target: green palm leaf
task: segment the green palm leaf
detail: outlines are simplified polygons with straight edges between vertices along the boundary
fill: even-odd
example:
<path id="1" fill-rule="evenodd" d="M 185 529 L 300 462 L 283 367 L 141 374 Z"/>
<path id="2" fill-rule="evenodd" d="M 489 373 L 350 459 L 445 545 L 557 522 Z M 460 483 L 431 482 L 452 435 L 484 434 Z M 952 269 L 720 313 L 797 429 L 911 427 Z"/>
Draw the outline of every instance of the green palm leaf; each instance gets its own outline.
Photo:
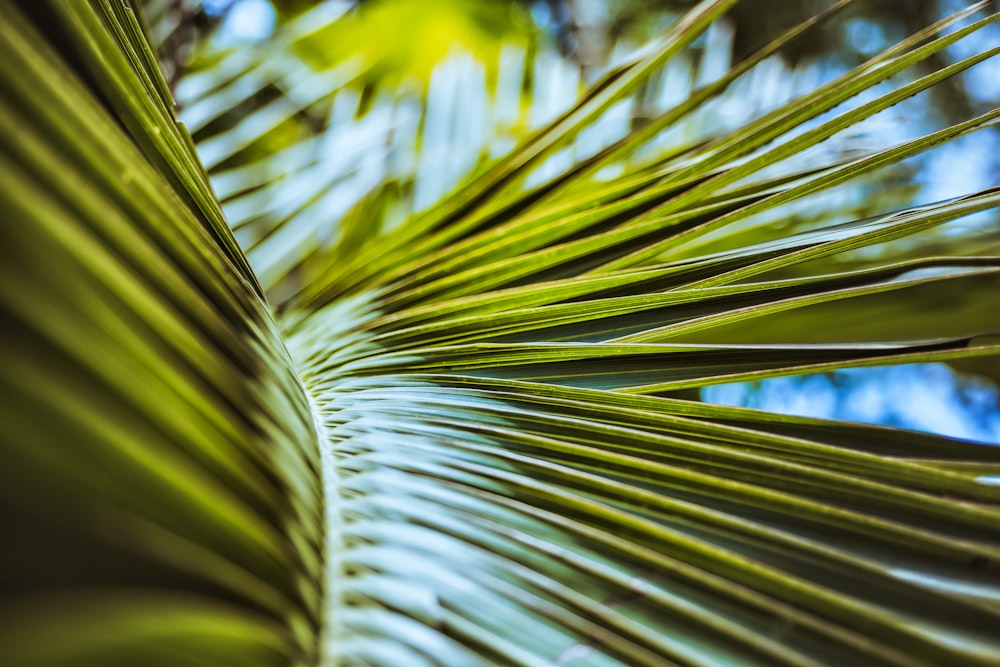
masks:
<path id="1" fill-rule="evenodd" d="M 993 22 L 997 15 L 969 21 L 977 5 L 924 30 L 838 79 L 727 134 L 649 156 L 642 148 L 814 23 L 793 28 L 663 115 L 540 181 L 534 171 L 659 72 L 734 3 L 705 0 L 654 44 L 601 79 L 571 107 L 496 161 L 478 167 L 455 192 L 396 227 L 378 220 L 393 194 L 381 180 L 334 226 L 325 192 L 297 194 L 275 165 L 309 170 L 326 127 L 273 154 L 247 128 L 275 129 L 312 104 L 345 92 L 357 70 L 316 71 L 235 51 L 180 85 L 193 126 L 206 129 L 249 93 L 280 81 L 288 94 L 218 135 L 203 131 L 198 150 L 180 122 L 139 18 L 127 3 L 11 3 L 0 8 L 0 197 L 9 222 L 0 228 L 4 453 L 0 484 L 4 523 L 0 663 L 16 665 L 991 665 L 1000 653 L 1000 448 L 902 430 L 776 415 L 685 400 L 675 392 L 719 383 L 868 365 L 954 360 L 996 364 L 1000 318 L 994 306 L 1000 258 L 916 248 L 904 259 L 885 256 L 837 266 L 830 258 L 920 233 L 1000 204 L 997 188 L 845 223 L 823 222 L 792 235 L 766 227 L 767 213 L 998 121 L 997 110 L 896 146 L 808 165 L 794 159 L 811 146 L 998 53 L 991 48 L 879 93 L 836 116 L 823 114 Z M 313 14 L 283 29 L 277 42 L 289 50 L 338 16 Z M 246 259 L 213 192 L 205 165 L 213 176 L 250 257 Z M 598 168 L 624 164 L 625 176 L 595 181 Z"/>

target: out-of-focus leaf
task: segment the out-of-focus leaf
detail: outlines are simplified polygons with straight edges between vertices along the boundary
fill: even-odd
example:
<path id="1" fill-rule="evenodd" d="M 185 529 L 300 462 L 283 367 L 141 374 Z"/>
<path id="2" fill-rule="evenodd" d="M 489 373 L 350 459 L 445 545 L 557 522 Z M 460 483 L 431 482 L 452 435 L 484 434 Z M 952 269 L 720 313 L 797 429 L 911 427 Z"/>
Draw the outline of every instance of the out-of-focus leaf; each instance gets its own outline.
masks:
<path id="1" fill-rule="evenodd" d="M 314 425 L 307 401 L 259 290 L 219 211 L 199 165 L 160 95 L 146 95 L 159 72 L 129 49 L 146 46 L 119 3 L 54 3 L 33 3 L 30 22 L 13 3 L 1 10 L 0 197 L 8 219 L 0 232 L 2 339 L 0 383 L 4 459 L 0 474 L 4 534 L 0 644 L 0 663 L 23 665 L 217 664 L 230 660 L 281 666 L 316 655 L 322 593 L 322 507 Z M 60 31 L 72 32 L 68 61 L 50 46 Z M 84 82 L 101 79 L 96 91 Z"/>

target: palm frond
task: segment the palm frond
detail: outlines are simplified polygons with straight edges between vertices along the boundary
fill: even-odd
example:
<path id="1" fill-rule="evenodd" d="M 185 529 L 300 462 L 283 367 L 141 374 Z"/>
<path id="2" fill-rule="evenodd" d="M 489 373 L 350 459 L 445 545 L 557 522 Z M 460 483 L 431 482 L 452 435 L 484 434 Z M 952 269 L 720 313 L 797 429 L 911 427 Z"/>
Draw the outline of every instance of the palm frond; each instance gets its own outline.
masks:
<path id="1" fill-rule="evenodd" d="M 797 26 L 647 125 L 621 134 L 534 183 L 531 174 L 666 67 L 734 3 L 705 0 L 651 47 L 610 71 L 573 105 L 430 207 L 366 239 L 364 224 L 394 201 L 381 174 L 365 200 L 343 202 L 335 178 L 308 182 L 327 162 L 313 150 L 340 131 L 332 123 L 273 154 L 238 162 L 256 149 L 253 130 L 271 131 L 322 99 L 335 110 L 357 69 L 289 70 L 251 50 L 233 52 L 178 85 L 212 175 L 248 251 L 249 263 L 238 248 L 131 10 L 111 1 L 7 5 L 0 26 L 3 161 L 1 198 L 17 223 L 3 227 L 5 343 L 0 378 L 7 434 L 0 488 L 15 546 L 7 561 L 0 660 L 23 665 L 135 664 L 596 665 L 990 665 L 1000 652 L 1000 453 L 994 446 L 887 428 L 777 415 L 680 399 L 675 392 L 726 382 L 876 364 L 996 359 L 998 258 L 927 251 L 832 271 L 826 259 L 919 233 L 1000 205 L 997 188 L 848 222 L 827 222 L 792 236 L 760 226 L 781 207 L 997 122 L 997 111 L 864 155 L 802 164 L 804 150 L 999 53 L 994 47 L 883 91 L 873 88 L 1000 18 L 970 19 L 982 2 L 920 32 L 825 85 L 730 132 L 643 154 L 659 131 L 690 116 L 808 26 Z M 248 94 L 279 83 L 285 94 L 217 134 L 206 130 Z M 284 49 L 327 24 L 312 13 L 277 36 Z M 597 168 L 617 163 L 622 177 L 596 179 Z M 845 110 L 838 107 L 863 92 L 870 98 Z M 283 162 L 304 179 L 278 175 Z"/>

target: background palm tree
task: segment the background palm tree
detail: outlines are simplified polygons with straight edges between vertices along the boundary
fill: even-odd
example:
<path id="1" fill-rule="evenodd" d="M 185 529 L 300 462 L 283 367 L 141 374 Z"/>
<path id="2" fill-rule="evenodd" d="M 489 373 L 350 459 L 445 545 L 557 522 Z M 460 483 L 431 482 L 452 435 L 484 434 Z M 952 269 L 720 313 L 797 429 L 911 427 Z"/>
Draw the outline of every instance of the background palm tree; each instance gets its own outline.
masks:
<path id="1" fill-rule="evenodd" d="M 1000 204 L 997 189 L 789 235 L 766 225 L 768 212 L 997 121 L 998 109 L 900 145 L 803 164 L 796 157 L 857 122 L 999 53 L 991 47 L 834 115 L 825 112 L 996 20 L 977 4 L 914 35 L 829 83 L 726 134 L 643 157 L 638 151 L 809 26 L 795 27 L 669 109 L 542 179 L 532 173 L 660 71 L 735 3 L 703 1 L 654 43 L 614 68 L 568 110 L 477 171 L 438 203 L 368 235 L 368 221 L 383 220 L 379 187 L 335 224 L 319 229 L 276 215 L 249 235 L 255 273 L 233 236 L 171 97 L 135 7 L 110 0 L 8 3 L 0 6 L 0 197 L 8 221 L 0 228 L 4 453 L 0 489 L 4 510 L 0 662 L 16 665 L 611 664 L 646 665 L 990 665 L 998 658 L 1000 449 L 889 428 L 781 416 L 684 400 L 676 392 L 716 383 L 870 364 L 963 359 L 996 365 L 998 259 L 965 246 L 867 259 L 845 269 L 829 258 L 926 230 Z M 627 166 L 618 177 L 596 177 L 615 164 Z"/>

